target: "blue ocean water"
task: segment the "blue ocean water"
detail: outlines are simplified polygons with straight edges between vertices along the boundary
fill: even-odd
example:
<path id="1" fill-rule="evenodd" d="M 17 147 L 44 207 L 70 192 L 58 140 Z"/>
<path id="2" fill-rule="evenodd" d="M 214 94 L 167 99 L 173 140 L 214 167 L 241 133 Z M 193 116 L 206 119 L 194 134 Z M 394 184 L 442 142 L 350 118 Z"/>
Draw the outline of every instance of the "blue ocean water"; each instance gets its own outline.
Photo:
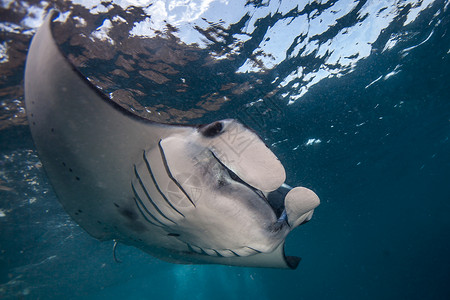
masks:
<path id="1" fill-rule="evenodd" d="M 449 1 L 244 1 L 240 6 L 222 1 L 193 1 L 192 10 L 166 2 L 166 15 L 155 9 L 165 3 L 156 1 L 148 7 L 132 1 L 99 2 L 87 1 L 65 1 L 2 1 L 0 36 L 0 95 L 1 99 L 0 136 L 0 297 L 7 299 L 155 299 L 276 299 L 288 297 L 298 299 L 447 299 L 450 295 L 450 141 L 450 72 Z M 83 40 L 60 37 L 61 46 L 87 77 L 109 95 L 133 96 L 131 101 L 122 101 L 124 106 L 156 118 L 155 111 L 180 122 L 206 122 L 222 118 L 237 118 L 256 130 L 285 166 L 289 183 L 313 189 L 322 200 L 312 220 L 289 235 L 285 252 L 303 257 L 296 271 L 219 266 L 177 265 L 162 262 L 132 247 L 119 245 L 116 253 L 122 263 L 113 262 L 112 242 L 99 242 L 82 230 L 62 209 L 40 163 L 26 123 L 22 84 L 24 61 L 30 37 L 51 5 L 82 19 L 89 25 L 79 27 L 95 34 Z M 188 51 L 188 63 L 170 62 L 151 42 L 155 32 L 163 30 L 167 22 L 179 30 L 157 36 L 168 50 L 176 46 L 163 40 L 178 38 L 178 50 Z M 128 34 L 148 46 L 135 56 L 117 42 L 118 36 L 105 29 L 123 26 L 114 16 L 128 17 Z M 116 62 L 120 55 L 128 61 L 140 59 L 154 63 L 152 55 L 165 62 L 165 66 L 146 66 L 141 60 L 133 71 Z M 109 57 L 94 47 L 120 49 Z M 223 11 L 220 5 L 236 5 Z M 116 70 L 127 70 L 127 76 Z M 104 64 L 111 59 L 117 63 Z"/>

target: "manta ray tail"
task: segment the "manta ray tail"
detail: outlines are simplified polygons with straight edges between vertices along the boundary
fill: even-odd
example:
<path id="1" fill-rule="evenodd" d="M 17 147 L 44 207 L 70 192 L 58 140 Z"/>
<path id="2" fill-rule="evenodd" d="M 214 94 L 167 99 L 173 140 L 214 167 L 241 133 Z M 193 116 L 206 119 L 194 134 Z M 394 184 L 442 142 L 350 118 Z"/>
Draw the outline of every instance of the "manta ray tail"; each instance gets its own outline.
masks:
<path id="1" fill-rule="evenodd" d="M 117 263 L 121 263 L 122 261 L 117 258 L 116 255 L 116 250 L 118 243 L 116 239 L 112 240 L 114 241 L 113 250 L 113 257 L 115 262 Z"/>

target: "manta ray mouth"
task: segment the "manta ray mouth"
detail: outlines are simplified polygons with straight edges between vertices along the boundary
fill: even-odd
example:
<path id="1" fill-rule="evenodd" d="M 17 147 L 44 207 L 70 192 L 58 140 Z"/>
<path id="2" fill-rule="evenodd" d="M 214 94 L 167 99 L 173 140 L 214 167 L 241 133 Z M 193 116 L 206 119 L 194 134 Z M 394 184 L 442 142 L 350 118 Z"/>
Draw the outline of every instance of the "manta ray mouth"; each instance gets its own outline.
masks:
<path id="1" fill-rule="evenodd" d="M 279 203 L 276 203 L 276 205 L 270 201 L 269 200 L 262 191 L 252 186 L 243 180 L 234 172 L 230 169 L 211 151 L 210 152 L 211 154 L 214 158 L 228 173 L 228 174 L 232 180 L 243 185 L 252 191 L 262 200 L 269 205 L 272 209 L 277 218 L 280 218 L 284 209 L 284 197 L 282 200 L 282 208 L 280 212 L 279 208 Z"/>

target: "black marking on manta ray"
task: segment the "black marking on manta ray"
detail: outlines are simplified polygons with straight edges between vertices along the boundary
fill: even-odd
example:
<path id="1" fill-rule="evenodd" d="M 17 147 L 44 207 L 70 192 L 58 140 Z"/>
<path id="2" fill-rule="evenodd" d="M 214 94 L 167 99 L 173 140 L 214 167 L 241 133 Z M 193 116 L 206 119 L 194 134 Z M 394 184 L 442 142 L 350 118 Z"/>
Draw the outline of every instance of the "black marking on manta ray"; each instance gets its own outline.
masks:
<path id="1" fill-rule="evenodd" d="M 234 254 L 235 256 L 239 257 L 241 256 L 232 250 L 230 249 L 224 249 L 227 250 Z"/>
<path id="2" fill-rule="evenodd" d="M 223 125 L 222 122 L 218 121 L 211 124 L 205 125 L 201 125 L 199 128 L 199 130 L 202 134 L 204 137 L 211 138 L 216 137 L 221 134 L 223 129 Z"/>
<path id="3" fill-rule="evenodd" d="M 141 178 L 137 170 L 135 165 L 134 168 L 135 174 L 138 180 L 141 187 L 149 201 L 152 205 L 157 211 L 160 215 L 169 221 L 175 224 L 177 224 L 176 222 L 172 220 L 163 213 L 152 199 L 149 194 L 143 183 Z M 134 186 L 133 187 L 134 189 Z"/>
<path id="4" fill-rule="evenodd" d="M 145 211 L 154 221 L 162 225 L 163 226 L 167 227 L 168 225 L 164 223 L 156 217 L 153 213 L 148 210 L 140 196 L 137 193 L 135 188 L 133 184 L 132 185 L 133 192 L 135 196 L 135 199 L 137 199 L 139 206 L 138 204 L 138 208 L 142 211 Z M 172 220 L 171 222 L 173 222 Z"/>
<path id="5" fill-rule="evenodd" d="M 135 196 L 134 199 L 137 206 L 139 210 L 146 220 L 152 224 L 159 227 L 165 227 L 168 225 L 166 225 L 160 221 L 149 211 L 148 210 L 143 203 L 143 202 L 137 193 L 133 184 L 133 182 L 131 185 L 133 192 Z M 156 224 L 148 219 L 143 210 L 156 222 L 160 224 L 162 225 L 160 225 Z M 142 209 L 141 207 L 142 205 Z"/>
<path id="6" fill-rule="evenodd" d="M 210 256 L 200 247 L 196 246 L 194 246 L 200 250 L 196 250 L 192 247 L 193 246 L 187 243 L 188 247 L 190 250 L 190 251 L 199 255 L 203 255 Z"/>
<path id="7" fill-rule="evenodd" d="M 262 251 L 260 251 L 251 247 L 247 246 L 245 247 L 248 248 L 258 253 L 262 253 Z"/>
<path id="8" fill-rule="evenodd" d="M 120 214 L 128 219 L 132 221 L 135 221 L 137 219 L 137 215 L 131 210 L 127 209 L 123 209 L 119 210 Z"/>
<path id="9" fill-rule="evenodd" d="M 137 199 L 135 198 L 137 197 L 133 197 L 134 200 L 139 211 L 145 220 L 151 224 L 158 227 L 162 228 L 167 227 L 164 224 L 162 225 L 157 224 L 148 219 L 148 218 L 145 214 L 141 207 L 141 204 L 139 204 Z M 155 221 L 159 222 L 158 220 Z"/>
<path id="10" fill-rule="evenodd" d="M 198 254 L 189 243 L 186 243 L 187 246 L 190 252 L 197 253 Z"/>
<path id="11" fill-rule="evenodd" d="M 158 143 L 159 148 L 160 152 L 163 162 L 164 166 L 169 177 L 178 187 L 185 195 L 194 207 L 196 207 L 196 206 L 192 200 L 183 188 L 179 182 L 175 179 L 171 173 L 165 156 L 164 151 L 161 145 L 161 139 Z"/>
<path id="12" fill-rule="evenodd" d="M 188 243 L 186 243 L 187 246 L 189 250 L 190 251 L 200 255 L 213 256 L 224 257 L 223 255 L 218 252 L 218 250 L 214 249 L 208 249 L 213 251 L 218 255 L 212 255 L 207 253 L 203 248 L 196 246 L 199 250 L 200 248 L 201 253 L 193 249 L 192 245 L 191 245 Z M 233 251 L 228 249 L 224 249 L 227 250 L 229 250 L 231 252 L 235 255 L 239 257 L 240 256 Z"/>
<path id="13" fill-rule="evenodd" d="M 215 255 L 207 253 L 205 250 L 204 251 L 203 249 L 201 250 L 205 252 L 205 255 L 211 256 L 216 257 L 214 256 L 223 257 L 217 250 L 210 248 L 207 248 L 207 249 L 212 251 L 217 254 Z"/>
<path id="14" fill-rule="evenodd" d="M 197 246 L 194 246 L 199 249 L 199 251 L 197 250 L 198 251 L 194 250 L 194 249 L 191 245 L 187 243 L 188 246 L 191 251 L 197 254 L 202 255 L 210 256 L 209 254 L 204 251 L 201 247 Z M 200 254 L 199 252 L 200 250 Z"/>
<path id="15" fill-rule="evenodd" d="M 163 198 L 168 204 L 169 206 L 182 216 L 185 217 L 180 211 L 176 209 L 161 190 L 153 174 L 149 161 L 147 160 L 145 150 L 143 153 L 143 158 L 147 167 L 147 169 L 154 184 L 156 188 Z"/>

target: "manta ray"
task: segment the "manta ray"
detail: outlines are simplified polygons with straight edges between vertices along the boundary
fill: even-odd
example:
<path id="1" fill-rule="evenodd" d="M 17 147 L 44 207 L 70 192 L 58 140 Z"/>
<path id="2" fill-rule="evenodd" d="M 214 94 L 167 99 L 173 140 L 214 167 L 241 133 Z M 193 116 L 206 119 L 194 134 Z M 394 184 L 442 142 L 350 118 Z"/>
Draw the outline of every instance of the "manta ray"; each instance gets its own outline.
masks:
<path id="1" fill-rule="evenodd" d="M 295 269 L 300 261 L 298 257 L 285 255 L 284 248 L 286 236 L 296 227 L 310 220 L 314 210 L 319 204 L 319 198 L 312 190 L 302 187 L 292 188 L 285 183 L 286 175 L 283 165 L 255 132 L 234 119 L 225 119 L 202 125 L 182 125 L 158 123 L 138 116 L 113 102 L 85 78 L 63 54 L 53 38 L 51 26 L 55 13 L 51 11 L 33 38 L 27 58 L 25 76 L 25 97 L 27 114 L 33 139 L 47 175 L 65 211 L 90 235 L 102 241 L 113 240 L 139 248 L 164 261 L 185 264 L 218 264 L 239 266 Z"/>

